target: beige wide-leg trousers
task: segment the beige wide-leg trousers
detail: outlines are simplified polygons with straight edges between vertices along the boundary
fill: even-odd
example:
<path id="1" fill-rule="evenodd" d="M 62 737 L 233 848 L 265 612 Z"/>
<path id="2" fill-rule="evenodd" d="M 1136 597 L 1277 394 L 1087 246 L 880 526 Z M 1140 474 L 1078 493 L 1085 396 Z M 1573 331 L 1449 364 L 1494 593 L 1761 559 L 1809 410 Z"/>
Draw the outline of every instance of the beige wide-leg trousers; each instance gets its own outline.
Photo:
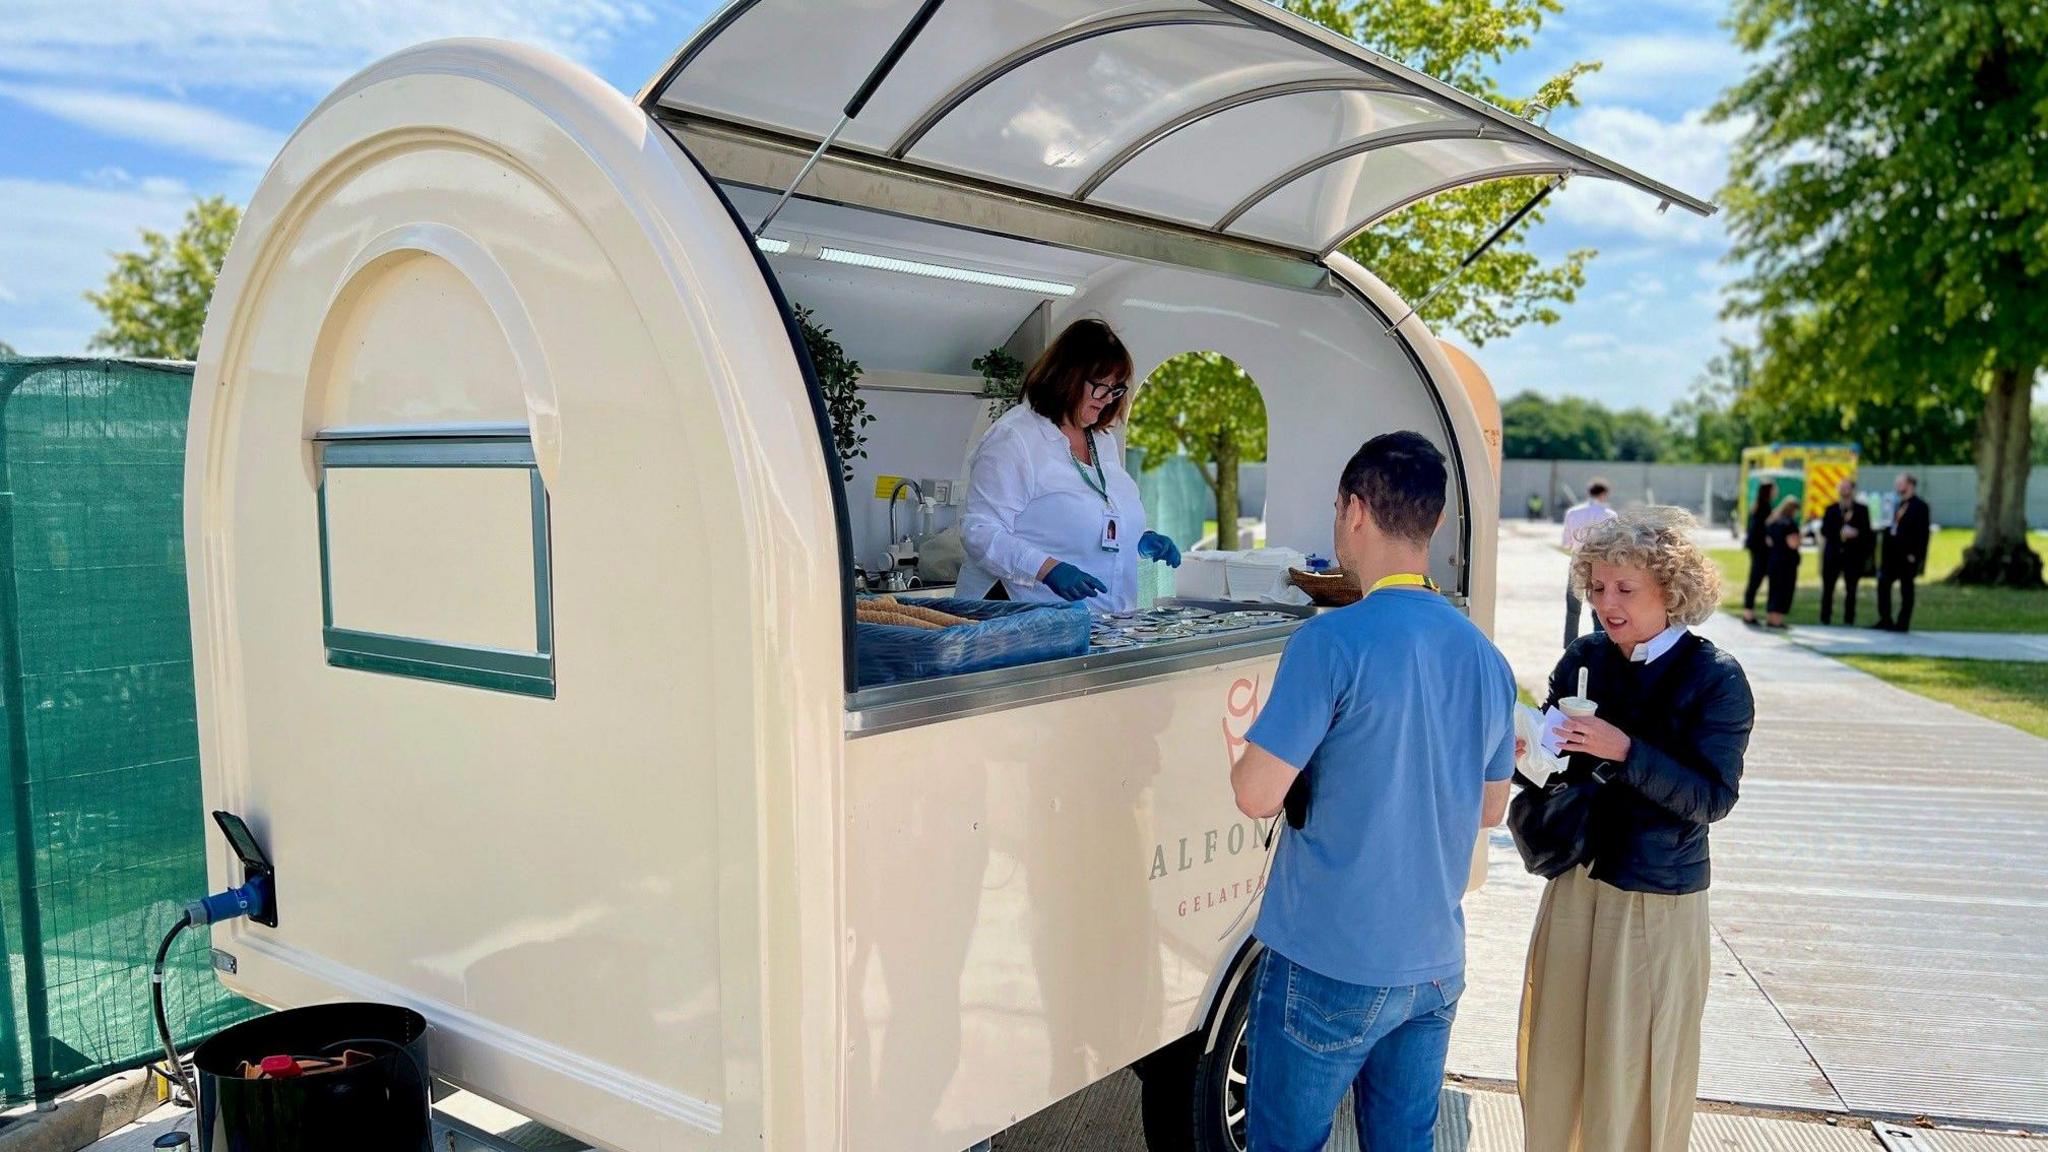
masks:
<path id="1" fill-rule="evenodd" d="M 1518 1082 L 1528 1152 L 1687 1152 L 1697 1091 L 1701 1024 L 1709 982 L 1709 925 L 1707 892 L 1676 896 L 1632 893 L 1595 881 L 1583 867 L 1549 882 L 1541 900 L 1526 965 L 1518 1041 Z"/>

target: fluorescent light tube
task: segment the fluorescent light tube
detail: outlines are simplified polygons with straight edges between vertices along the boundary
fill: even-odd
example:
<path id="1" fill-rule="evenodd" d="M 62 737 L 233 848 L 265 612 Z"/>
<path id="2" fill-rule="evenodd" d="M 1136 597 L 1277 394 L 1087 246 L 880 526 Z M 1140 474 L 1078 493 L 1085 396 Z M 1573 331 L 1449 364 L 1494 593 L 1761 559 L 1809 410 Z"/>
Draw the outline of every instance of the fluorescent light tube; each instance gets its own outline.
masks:
<path id="1" fill-rule="evenodd" d="M 757 237 L 754 242 L 759 250 L 767 254 L 787 254 L 791 248 L 789 241 L 764 237 Z"/>
<path id="2" fill-rule="evenodd" d="M 1072 284 L 998 274 L 971 269 L 914 261 L 831 247 L 819 247 L 817 256 L 824 261 L 938 279 L 1061 297 L 1073 296 L 1076 289 Z"/>

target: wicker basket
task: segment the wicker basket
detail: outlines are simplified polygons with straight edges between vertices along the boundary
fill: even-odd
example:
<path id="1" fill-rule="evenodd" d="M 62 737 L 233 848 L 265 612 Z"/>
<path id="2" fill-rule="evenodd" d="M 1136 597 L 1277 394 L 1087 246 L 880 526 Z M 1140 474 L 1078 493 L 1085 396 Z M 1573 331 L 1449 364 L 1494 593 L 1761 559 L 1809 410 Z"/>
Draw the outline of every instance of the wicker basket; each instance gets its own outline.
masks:
<path id="1" fill-rule="evenodd" d="M 1340 607 L 1355 603 L 1362 598 L 1362 593 L 1355 580 L 1341 570 L 1335 569 L 1324 572 L 1312 572 L 1290 567 L 1288 574 L 1290 583 L 1308 595 L 1314 604 L 1325 607 Z"/>

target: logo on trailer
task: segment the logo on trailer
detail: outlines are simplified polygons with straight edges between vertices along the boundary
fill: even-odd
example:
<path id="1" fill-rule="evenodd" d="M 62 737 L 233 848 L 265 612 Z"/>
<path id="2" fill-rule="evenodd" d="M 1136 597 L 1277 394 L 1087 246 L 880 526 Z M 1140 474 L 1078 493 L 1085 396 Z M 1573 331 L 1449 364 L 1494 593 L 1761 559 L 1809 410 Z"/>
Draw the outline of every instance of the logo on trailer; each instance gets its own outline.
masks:
<path id="1" fill-rule="evenodd" d="M 1242 821 L 1220 828 L 1206 829 L 1195 835 L 1179 837 L 1172 843 L 1156 843 L 1148 879 L 1154 881 L 1226 858 L 1237 857 L 1262 843 L 1259 827 L 1256 821 Z M 1257 676 L 1235 680 L 1226 692 L 1222 729 L 1226 769 L 1233 764 L 1248 742 L 1247 736 L 1261 708 L 1262 683 Z M 1177 903 L 1180 917 L 1256 895 L 1263 888 L 1263 877 L 1254 875 L 1241 880 L 1216 884 Z"/>

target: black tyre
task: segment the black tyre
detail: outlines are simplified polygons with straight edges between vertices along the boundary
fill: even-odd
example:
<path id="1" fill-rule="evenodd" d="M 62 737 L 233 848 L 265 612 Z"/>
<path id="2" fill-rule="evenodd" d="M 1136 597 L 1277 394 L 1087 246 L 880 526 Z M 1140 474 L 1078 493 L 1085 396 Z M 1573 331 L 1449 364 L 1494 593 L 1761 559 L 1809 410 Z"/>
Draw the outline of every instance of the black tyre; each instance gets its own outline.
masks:
<path id="1" fill-rule="evenodd" d="M 1203 1051 L 1209 1032 L 1199 1032 L 1150 1057 L 1140 1069 L 1145 1135 L 1150 1152 L 1243 1152 L 1245 1145 L 1246 1092 L 1248 1063 L 1244 1041 L 1256 968 L 1251 966 L 1239 981 L 1217 1024 L 1215 1048 Z"/>

